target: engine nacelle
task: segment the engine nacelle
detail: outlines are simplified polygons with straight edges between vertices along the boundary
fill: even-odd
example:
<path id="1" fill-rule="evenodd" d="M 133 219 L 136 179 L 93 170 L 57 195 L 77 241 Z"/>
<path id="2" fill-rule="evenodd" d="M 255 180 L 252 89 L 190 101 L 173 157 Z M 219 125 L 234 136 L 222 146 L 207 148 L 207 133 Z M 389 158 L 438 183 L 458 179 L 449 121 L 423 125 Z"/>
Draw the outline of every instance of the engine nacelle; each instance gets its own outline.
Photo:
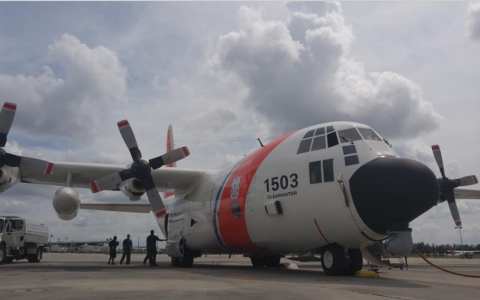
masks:
<path id="1" fill-rule="evenodd" d="M 19 182 L 19 168 L 13 167 L 3 166 L 0 170 L 0 192 L 4 192 L 6 189 L 10 188 L 14 185 Z"/>
<path id="2" fill-rule="evenodd" d="M 53 206 L 59 218 L 66 221 L 71 220 L 77 216 L 80 205 L 80 200 L 78 192 L 74 189 L 70 187 L 62 187 L 56 191 L 55 195 L 53 199 Z"/>
<path id="3" fill-rule="evenodd" d="M 119 188 L 131 201 L 135 201 L 140 200 L 141 197 L 145 192 L 141 183 L 141 182 L 134 178 L 122 182 L 119 186 Z"/>

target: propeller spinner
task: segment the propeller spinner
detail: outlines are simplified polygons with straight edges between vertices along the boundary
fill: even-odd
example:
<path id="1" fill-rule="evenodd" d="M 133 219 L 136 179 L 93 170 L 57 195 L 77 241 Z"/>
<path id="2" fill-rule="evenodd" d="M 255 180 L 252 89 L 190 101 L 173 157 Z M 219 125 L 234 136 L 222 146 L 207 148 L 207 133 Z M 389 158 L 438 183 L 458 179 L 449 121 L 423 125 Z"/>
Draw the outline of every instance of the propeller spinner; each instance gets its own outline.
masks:
<path id="1" fill-rule="evenodd" d="M 13 122 L 15 115 L 17 106 L 15 103 L 5 102 L 2 109 L 0 113 L 0 148 L 0 167 L 3 167 L 5 165 L 12 167 L 17 167 L 23 170 L 27 171 L 31 171 L 43 173 L 49 175 L 53 173 L 54 164 L 47 161 L 37 159 L 28 157 L 14 155 L 6 152 L 3 148 L 6 144 L 7 140 L 7 136 L 9 132 Z"/>
<path id="2" fill-rule="evenodd" d="M 457 227 L 461 227 L 462 225 L 459 213 L 454 194 L 454 189 L 460 186 L 466 186 L 476 184 L 478 183 L 478 178 L 474 175 L 467 176 L 457 179 L 450 179 L 446 177 L 443 162 L 441 151 L 439 145 L 433 145 L 432 150 L 436 161 L 441 173 L 442 178 L 437 178 L 440 186 L 440 199 L 448 202 L 451 213 L 455 223 Z"/>
<path id="3" fill-rule="evenodd" d="M 105 176 L 91 182 L 90 186 L 93 193 L 109 189 L 128 179 L 134 178 L 141 181 L 142 185 L 145 190 L 153 211 L 157 218 L 167 214 L 162 200 L 155 186 L 153 179 L 150 172 L 163 166 L 180 160 L 186 157 L 190 154 L 187 147 L 179 148 L 158 157 L 148 160 L 150 161 L 143 160 L 132 129 L 127 119 L 117 123 L 120 132 L 125 143 L 129 149 L 133 160 L 131 167 L 122 171 Z"/>

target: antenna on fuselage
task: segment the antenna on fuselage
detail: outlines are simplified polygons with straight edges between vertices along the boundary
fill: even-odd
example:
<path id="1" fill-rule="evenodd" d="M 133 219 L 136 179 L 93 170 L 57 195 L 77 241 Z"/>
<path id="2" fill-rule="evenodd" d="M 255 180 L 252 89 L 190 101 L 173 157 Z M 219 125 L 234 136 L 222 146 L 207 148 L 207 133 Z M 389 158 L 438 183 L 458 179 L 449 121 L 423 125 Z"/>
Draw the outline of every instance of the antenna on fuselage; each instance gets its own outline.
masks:
<path id="1" fill-rule="evenodd" d="M 265 147 L 264 146 L 260 139 L 258 137 L 257 139 L 259 142 L 261 146 L 261 147 Z"/>

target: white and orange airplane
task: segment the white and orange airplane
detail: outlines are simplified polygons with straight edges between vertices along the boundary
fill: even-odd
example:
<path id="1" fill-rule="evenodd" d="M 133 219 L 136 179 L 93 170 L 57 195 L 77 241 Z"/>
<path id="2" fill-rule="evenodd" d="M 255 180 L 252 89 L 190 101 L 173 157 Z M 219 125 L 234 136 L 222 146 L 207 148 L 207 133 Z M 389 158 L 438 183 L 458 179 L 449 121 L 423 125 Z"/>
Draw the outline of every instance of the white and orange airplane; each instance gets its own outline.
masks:
<path id="1" fill-rule="evenodd" d="M 281 257 L 291 253 L 320 253 L 323 270 L 329 275 L 353 274 L 362 268 L 362 248 L 388 238 L 390 251 L 400 255 L 411 252 L 412 247 L 411 230 L 408 224 L 440 202 L 448 201 L 456 226 L 462 226 L 454 198 L 480 199 L 480 191 L 455 188 L 479 183 L 475 175 L 452 180 L 445 176 L 440 148 L 436 146 L 431 147 L 443 177 L 437 179 L 430 169 L 417 161 L 400 158 L 391 145 L 369 126 L 351 122 L 335 122 L 317 125 L 286 134 L 261 147 L 234 165 L 221 170 L 207 170 L 166 167 L 189 155 L 187 147 L 173 149 L 173 134 L 169 127 L 166 154 L 149 160 L 143 160 L 130 124 L 126 120 L 118 122 L 119 129 L 134 161 L 126 166 L 61 162 L 52 163 L 36 159 L 9 154 L 2 148 L 0 155 L 1 177 L 0 192 L 20 182 L 62 186 L 56 192 L 53 199 L 54 210 L 62 220 L 74 219 L 80 208 L 102 210 L 152 213 L 167 240 L 166 249 L 174 266 L 191 267 L 195 258 L 205 253 L 242 254 L 249 257 L 254 266 L 277 267 Z M 139 200 L 145 192 L 150 203 L 82 204 L 75 188 L 90 188 L 94 192 L 105 190 L 120 190 L 132 201 Z M 0 147 L 4 146 L 16 109 L 14 103 L 5 103 L 0 115 Z M 158 190 L 174 193 L 162 199 Z"/>

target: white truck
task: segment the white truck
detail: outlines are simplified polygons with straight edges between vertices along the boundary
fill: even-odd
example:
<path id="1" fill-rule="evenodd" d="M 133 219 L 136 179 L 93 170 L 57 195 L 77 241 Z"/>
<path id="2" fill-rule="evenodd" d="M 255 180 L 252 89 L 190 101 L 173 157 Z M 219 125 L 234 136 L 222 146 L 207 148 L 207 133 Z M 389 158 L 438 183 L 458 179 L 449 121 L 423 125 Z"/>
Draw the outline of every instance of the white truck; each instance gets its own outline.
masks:
<path id="1" fill-rule="evenodd" d="M 27 258 L 29 262 L 41 262 L 44 245 L 48 243 L 49 234 L 48 227 L 41 223 L 14 216 L 0 216 L 0 264 L 12 262 L 14 259 L 18 260 Z"/>

